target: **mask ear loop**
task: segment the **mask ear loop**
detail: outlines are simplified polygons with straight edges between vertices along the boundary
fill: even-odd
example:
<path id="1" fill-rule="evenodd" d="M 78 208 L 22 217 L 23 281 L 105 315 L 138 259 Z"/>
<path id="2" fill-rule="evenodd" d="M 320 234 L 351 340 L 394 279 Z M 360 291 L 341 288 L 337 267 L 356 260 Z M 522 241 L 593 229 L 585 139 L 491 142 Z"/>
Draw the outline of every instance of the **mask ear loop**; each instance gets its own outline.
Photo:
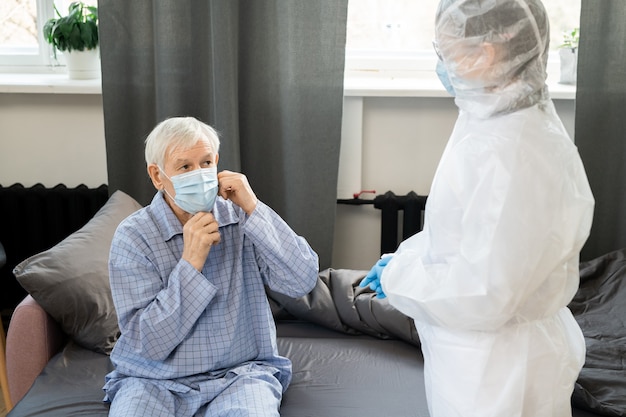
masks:
<path id="1" fill-rule="evenodd" d="M 165 177 L 171 181 L 171 178 L 166 174 L 164 170 L 161 166 L 157 164 L 156 166 L 157 166 L 160 171 Z"/>
<path id="2" fill-rule="evenodd" d="M 171 181 L 171 178 L 166 174 L 164 170 L 161 166 L 157 165 L 157 166 L 160 171 L 167 179 Z M 173 201 L 175 201 L 174 197 L 170 195 L 167 191 L 164 186 L 163 187 L 160 191 L 168 195 L 172 200 Z"/>

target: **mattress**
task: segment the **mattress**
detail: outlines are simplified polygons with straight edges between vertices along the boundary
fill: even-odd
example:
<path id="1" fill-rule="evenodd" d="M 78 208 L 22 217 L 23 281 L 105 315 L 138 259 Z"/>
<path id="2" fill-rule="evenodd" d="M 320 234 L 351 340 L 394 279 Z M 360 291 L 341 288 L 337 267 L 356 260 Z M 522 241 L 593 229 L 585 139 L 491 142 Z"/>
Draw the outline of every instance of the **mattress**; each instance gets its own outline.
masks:
<path id="1" fill-rule="evenodd" d="M 277 327 L 279 351 L 293 361 L 293 381 L 283 398 L 281 417 L 382 417 L 428 417 L 423 380 L 423 363 L 420 348 L 400 340 L 384 340 L 364 335 L 351 335 L 338 332 L 310 323 L 298 321 L 280 322 Z M 75 416 L 106 417 L 109 409 L 102 403 L 104 377 L 112 368 L 109 357 L 69 343 L 64 350 L 52 358 L 23 400 L 18 403 L 10 413 L 8 417 L 71 417 Z M 598 415 L 575 409 L 573 417 L 593 417 Z"/>
<path id="2" fill-rule="evenodd" d="M 279 327 L 279 349 L 282 354 L 290 358 L 293 364 L 293 380 L 283 399 L 280 416 L 297 417 L 375 417 L 388 416 L 429 417 L 424 388 L 422 355 L 419 348 L 399 340 L 383 340 L 367 336 L 347 335 L 306 323 L 282 323 Z"/>

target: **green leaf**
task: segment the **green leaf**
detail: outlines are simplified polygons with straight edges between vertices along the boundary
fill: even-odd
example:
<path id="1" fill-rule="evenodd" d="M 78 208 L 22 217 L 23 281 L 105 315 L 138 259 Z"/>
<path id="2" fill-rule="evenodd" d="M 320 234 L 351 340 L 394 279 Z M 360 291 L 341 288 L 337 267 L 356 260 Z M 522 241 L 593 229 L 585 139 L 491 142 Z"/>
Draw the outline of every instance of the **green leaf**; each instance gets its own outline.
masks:
<path id="1" fill-rule="evenodd" d="M 53 29 L 56 22 L 54 19 L 49 19 L 45 24 L 43 28 L 43 32 L 45 40 L 50 43 L 53 43 L 52 34 Z"/>
<path id="2" fill-rule="evenodd" d="M 81 32 L 78 24 L 75 23 L 72 27 L 71 32 L 68 38 L 69 46 L 68 50 L 84 50 L 84 45 L 81 36 Z"/>
<path id="3" fill-rule="evenodd" d="M 87 8 L 89 11 L 89 15 L 88 15 L 90 19 L 95 21 L 96 20 L 98 19 L 98 12 L 97 7 L 93 6 L 87 6 Z"/>
<path id="4" fill-rule="evenodd" d="M 576 49 L 579 44 L 580 33 L 579 28 L 575 28 L 569 31 L 563 32 L 563 43 L 558 47 L 563 48 L 567 48 Z"/>
<path id="5" fill-rule="evenodd" d="M 92 28 L 88 23 L 84 23 L 79 25 L 81 38 L 83 44 L 86 49 L 91 49 L 90 46 L 92 45 L 93 41 L 93 37 Z"/>
<path id="6" fill-rule="evenodd" d="M 54 50 L 78 50 L 93 49 L 97 47 L 99 42 L 97 20 L 98 22 L 98 12 L 96 6 L 88 6 L 78 0 L 70 4 L 68 8 L 68 14 L 64 16 L 61 15 L 55 5 L 55 11 L 59 18 L 47 20 L 43 28 L 44 39 L 53 46 Z"/>

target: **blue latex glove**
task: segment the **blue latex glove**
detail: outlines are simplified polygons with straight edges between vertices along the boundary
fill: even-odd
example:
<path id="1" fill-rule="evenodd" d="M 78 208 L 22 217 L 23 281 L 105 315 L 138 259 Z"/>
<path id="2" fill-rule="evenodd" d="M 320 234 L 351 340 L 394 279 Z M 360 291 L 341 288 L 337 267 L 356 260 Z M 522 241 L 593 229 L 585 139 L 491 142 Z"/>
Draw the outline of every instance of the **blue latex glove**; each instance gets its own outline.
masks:
<path id="1" fill-rule="evenodd" d="M 371 269 L 368 273 L 363 279 L 360 283 L 360 287 L 365 287 L 369 286 L 369 288 L 377 293 L 376 298 L 385 298 L 386 296 L 383 291 L 380 281 L 381 276 L 384 268 L 394 255 L 390 254 L 388 255 L 384 255 Z"/>

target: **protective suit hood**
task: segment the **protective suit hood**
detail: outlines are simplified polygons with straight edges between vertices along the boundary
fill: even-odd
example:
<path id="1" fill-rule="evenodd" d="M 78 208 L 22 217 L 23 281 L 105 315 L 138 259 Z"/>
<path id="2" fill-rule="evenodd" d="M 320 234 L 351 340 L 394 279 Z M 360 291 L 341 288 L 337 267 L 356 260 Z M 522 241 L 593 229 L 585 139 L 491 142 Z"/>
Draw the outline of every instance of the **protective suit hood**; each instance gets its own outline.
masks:
<path id="1" fill-rule="evenodd" d="M 441 0 L 436 16 L 435 44 L 456 93 L 456 104 L 461 109 L 483 118 L 499 114 L 504 114 L 532 106 L 550 97 L 545 82 L 547 77 L 546 68 L 549 44 L 549 27 L 547 15 L 540 0 Z"/>

